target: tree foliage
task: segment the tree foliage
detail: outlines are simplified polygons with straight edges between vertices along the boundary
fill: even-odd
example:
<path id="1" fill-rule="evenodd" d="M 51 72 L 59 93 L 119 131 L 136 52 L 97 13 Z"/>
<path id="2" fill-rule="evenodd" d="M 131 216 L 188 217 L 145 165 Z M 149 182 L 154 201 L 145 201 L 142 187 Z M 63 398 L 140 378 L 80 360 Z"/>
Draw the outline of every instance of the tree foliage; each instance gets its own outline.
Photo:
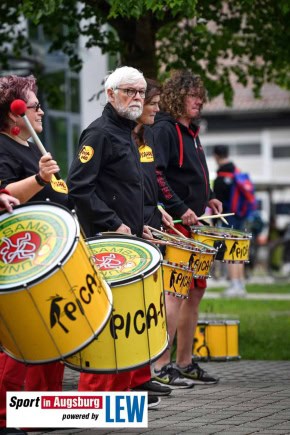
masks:
<path id="1" fill-rule="evenodd" d="M 244 85 L 251 83 L 256 96 L 264 82 L 273 82 L 286 89 L 290 89 L 290 5 L 288 0 L 207 0 L 84 0 L 81 4 L 74 0 L 47 0 L 43 2 L 36 0 L 2 0 L 0 6 L 0 61 L 3 68 L 7 67 L 10 57 L 33 59 L 33 46 L 20 25 L 22 16 L 30 20 L 35 26 L 42 25 L 46 36 L 50 42 L 48 51 L 61 50 L 68 56 L 71 68 L 76 71 L 80 70 L 82 62 L 78 49 L 78 38 L 81 34 L 87 37 L 86 47 L 99 46 L 103 53 L 120 53 L 120 63 L 135 66 L 142 70 L 147 77 L 165 76 L 171 69 L 186 68 L 202 76 L 211 97 L 223 94 L 226 102 L 231 103 L 233 93 L 231 80 L 233 76 Z"/>

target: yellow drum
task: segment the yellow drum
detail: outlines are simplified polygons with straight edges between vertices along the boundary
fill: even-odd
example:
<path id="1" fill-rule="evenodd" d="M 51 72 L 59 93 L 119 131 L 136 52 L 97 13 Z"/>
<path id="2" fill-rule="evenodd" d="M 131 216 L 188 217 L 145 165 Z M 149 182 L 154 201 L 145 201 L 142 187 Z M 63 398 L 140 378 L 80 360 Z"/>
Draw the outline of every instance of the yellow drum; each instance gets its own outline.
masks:
<path id="1" fill-rule="evenodd" d="M 191 282 L 193 278 L 193 271 L 189 269 L 183 268 L 178 264 L 165 261 L 164 260 L 162 265 L 163 273 L 163 281 L 164 289 L 165 293 L 174 295 L 174 296 L 182 298 L 188 298 L 189 291 Z"/>
<path id="2" fill-rule="evenodd" d="M 216 260 L 232 263 L 239 263 L 248 262 L 249 258 L 251 234 L 231 229 L 220 227 L 219 228 L 206 226 L 196 226 L 191 228 L 191 235 L 194 240 L 211 246 L 217 249 Z"/>
<path id="3" fill-rule="evenodd" d="M 108 320 L 112 309 L 112 296 L 110 288 L 101 275 L 93 266 L 90 261 L 86 244 L 80 233 L 79 225 L 75 215 L 59 205 L 51 203 L 31 203 L 16 208 L 12 214 L 2 213 L 0 217 L 0 338 L 4 351 L 16 359 L 26 363 L 41 363 L 63 359 L 87 345 L 101 332 Z"/>
<path id="4" fill-rule="evenodd" d="M 213 320 L 211 321 L 199 321 L 196 330 L 193 346 L 193 355 L 205 360 L 222 361 L 240 359 L 239 352 L 239 321 L 235 320 Z"/>
<path id="5" fill-rule="evenodd" d="M 214 262 L 217 251 L 214 247 L 188 238 L 185 239 L 180 237 L 174 236 L 172 241 L 172 236 L 165 233 L 161 236 L 161 235 L 153 232 L 154 236 L 162 239 L 162 243 L 165 247 L 164 262 L 172 264 L 178 264 L 181 269 L 190 269 L 193 273 L 192 277 L 194 278 L 205 279 L 210 277 L 210 273 Z"/>
<path id="6" fill-rule="evenodd" d="M 66 361 L 66 365 L 73 369 L 97 373 L 112 373 L 129 370 L 136 368 L 154 361 L 166 350 L 168 343 L 161 265 L 162 256 L 158 248 L 146 241 L 132 236 L 121 235 L 116 233 L 106 233 L 99 237 L 86 240 L 94 263 L 103 273 L 106 279 L 111 286 L 113 294 L 113 311 L 109 322 L 99 337 L 83 350 L 69 357 Z"/>

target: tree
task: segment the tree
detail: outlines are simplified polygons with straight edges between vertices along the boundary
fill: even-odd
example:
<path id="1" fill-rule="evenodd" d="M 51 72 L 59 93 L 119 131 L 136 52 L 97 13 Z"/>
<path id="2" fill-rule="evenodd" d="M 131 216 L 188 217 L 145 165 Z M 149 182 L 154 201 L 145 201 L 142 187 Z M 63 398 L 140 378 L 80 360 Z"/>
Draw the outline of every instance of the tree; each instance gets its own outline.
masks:
<path id="1" fill-rule="evenodd" d="M 43 2 L 36 0 L 2 0 L 0 7 L 0 61 L 4 68 L 10 55 L 6 43 L 12 44 L 13 57 L 29 57 L 33 53 L 31 44 L 21 27 L 16 26 L 23 15 L 37 26 L 42 25 L 45 33 L 51 42 L 48 50 L 60 50 L 67 54 L 71 68 L 77 71 L 82 67 L 77 45 L 79 34 L 87 37 L 87 47 L 99 46 L 104 53 L 120 53 L 120 63 L 138 67 L 149 77 L 164 76 L 173 68 L 187 68 L 202 76 L 211 98 L 223 94 L 226 102 L 230 104 L 233 94 L 231 80 L 234 75 L 241 84 L 253 83 L 253 89 L 257 97 L 263 82 L 273 82 L 286 89 L 290 89 L 290 5 L 288 0 L 214 0 L 135 0 L 85 0 L 80 4 L 75 0 L 47 0 Z"/>

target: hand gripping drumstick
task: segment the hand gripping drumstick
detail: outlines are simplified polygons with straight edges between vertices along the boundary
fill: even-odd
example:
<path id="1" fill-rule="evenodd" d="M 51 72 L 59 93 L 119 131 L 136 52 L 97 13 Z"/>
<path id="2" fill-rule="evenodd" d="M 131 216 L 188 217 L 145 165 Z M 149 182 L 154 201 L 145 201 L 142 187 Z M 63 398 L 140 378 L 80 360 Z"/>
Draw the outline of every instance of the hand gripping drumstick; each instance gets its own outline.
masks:
<path id="1" fill-rule="evenodd" d="M 10 109 L 13 114 L 21 116 L 24 120 L 29 131 L 39 149 L 42 154 L 43 155 L 48 154 L 46 150 L 35 131 L 25 113 L 27 109 L 26 103 L 22 100 L 20 99 L 16 99 L 11 103 L 10 108 Z M 53 174 L 57 180 L 61 180 L 61 176 L 58 172 L 54 174 Z"/>

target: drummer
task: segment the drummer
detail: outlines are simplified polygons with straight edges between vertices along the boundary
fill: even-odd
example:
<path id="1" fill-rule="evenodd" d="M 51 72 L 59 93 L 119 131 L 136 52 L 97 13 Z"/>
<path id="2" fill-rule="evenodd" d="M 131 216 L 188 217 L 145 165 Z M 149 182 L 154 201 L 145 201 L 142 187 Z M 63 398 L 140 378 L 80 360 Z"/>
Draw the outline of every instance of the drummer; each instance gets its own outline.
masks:
<path id="1" fill-rule="evenodd" d="M 68 202 L 67 191 L 61 191 L 51 182 L 53 174 L 59 171 L 59 166 L 49 153 L 42 156 L 36 145 L 28 140 L 31 135 L 22 117 L 14 114 L 10 111 L 10 104 L 16 99 L 23 99 L 27 106 L 26 115 L 37 135 L 43 131 L 42 120 L 44 114 L 37 97 L 37 90 L 36 79 L 32 76 L 24 77 L 11 75 L 0 78 L 0 187 L 5 189 L 4 194 L 8 192 L 21 203 L 29 201 L 44 201 L 48 200 L 67 206 Z M 59 362 L 40 365 L 28 366 L 11 358 L 6 353 L 0 352 L 0 429 L 6 427 L 6 391 L 22 391 L 24 386 L 26 391 L 61 391 L 64 368 L 63 364 Z M 25 433 L 21 430 L 13 429 L 13 433 Z"/>
<path id="2" fill-rule="evenodd" d="M 142 114 L 146 88 L 146 82 L 142 73 L 134 68 L 125 66 L 116 69 L 106 78 L 105 85 L 106 105 L 101 116 L 88 126 L 81 135 L 79 143 L 79 151 L 70 168 L 68 179 L 70 193 L 81 225 L 87 237 L 93 237 L 100 232 L 111 231 L 142 237 L 142 235 L 152 237 L 151 233 L 144 225 L 144 185 L 141 165 L 138 151 L 132 137 L 132 130 L 136 125 L 136 121 Z M 81 373 L 78 389 L 82 391 L 124 391 L 130 389 L 131 371 L 115 374 L 97 374 Z M 151 407 L 159 402 L 157 397 L 149 397 Z"/>
<path id="3" fill-rule="evenodd" d="M 153 124 L 156 114 L 159 110 L 159 105 L 161 90 L 161 85 L 154 80 L 146 79 L 147 84 L 146 95 L 144 101 L 143 114 L 137 119 L 138 123 L 133 131 L 133 136 L 138 148 L 140 156 L 140 161 L 143 172 L 144 180 L 144 222 L 149 226 L 157 229 L 161 229 L 162 224 L 166 227 L 174 225 L 172 217 L 161 207 L 158 207 L 158 187 L 155 169 L 154 150 L 153 145 L 149 146 L 147 136 L 152 134 L 151 129 L 147 127 Z M 171 388 L 166 386 L 159 385 L 155 380 L 151 379 L 151 369 L 149 364 L 143 368 L 132 371 L 132 375 L 130 387 L 136 391 L 148 391 L 148 395 L 165 396 L 171 394 Z"/>
<path id="4" fill-rule="evenodd" d="M 161 99 L 161 105 L 162 113 L 157 114 L 155 122 L 152 128 L 156 154 L 157 178 L 160 190 L 160 199 L 164 204 L 167 210 L 174 218 L 183 221 L 179 228 L 186 236 L 190 237 L 190 226 L 198 223 L 197 217 L 203 214 L 208 205 L 214 213 L 222 213 L 222 203 L 215 198 L 209 186 L 209 175 L 204 153 L 199 140 L 197 122 L 204 102 L 206 98 L 206 91 L 200 78 L 187 71 L 177 71 L 164 83 Z M 193 339 L 198 319 L 198 311 L 200 302 L 205 292 L 206 280 L 194 279 L 187 299 L 182 300 L 166 294 L 167 321 L 169 332 L 170 344 L 172 344 L 177 330 L 177 351 L 176 366 L 171 365 L 170 351 L 165 352 L 155 364 L 155 379 L 174 388 L 188 388 L 186 381 L 202 384 L 216 383 L 218 380 L 204 371 L 192 359 L 192 349 Z"/>

